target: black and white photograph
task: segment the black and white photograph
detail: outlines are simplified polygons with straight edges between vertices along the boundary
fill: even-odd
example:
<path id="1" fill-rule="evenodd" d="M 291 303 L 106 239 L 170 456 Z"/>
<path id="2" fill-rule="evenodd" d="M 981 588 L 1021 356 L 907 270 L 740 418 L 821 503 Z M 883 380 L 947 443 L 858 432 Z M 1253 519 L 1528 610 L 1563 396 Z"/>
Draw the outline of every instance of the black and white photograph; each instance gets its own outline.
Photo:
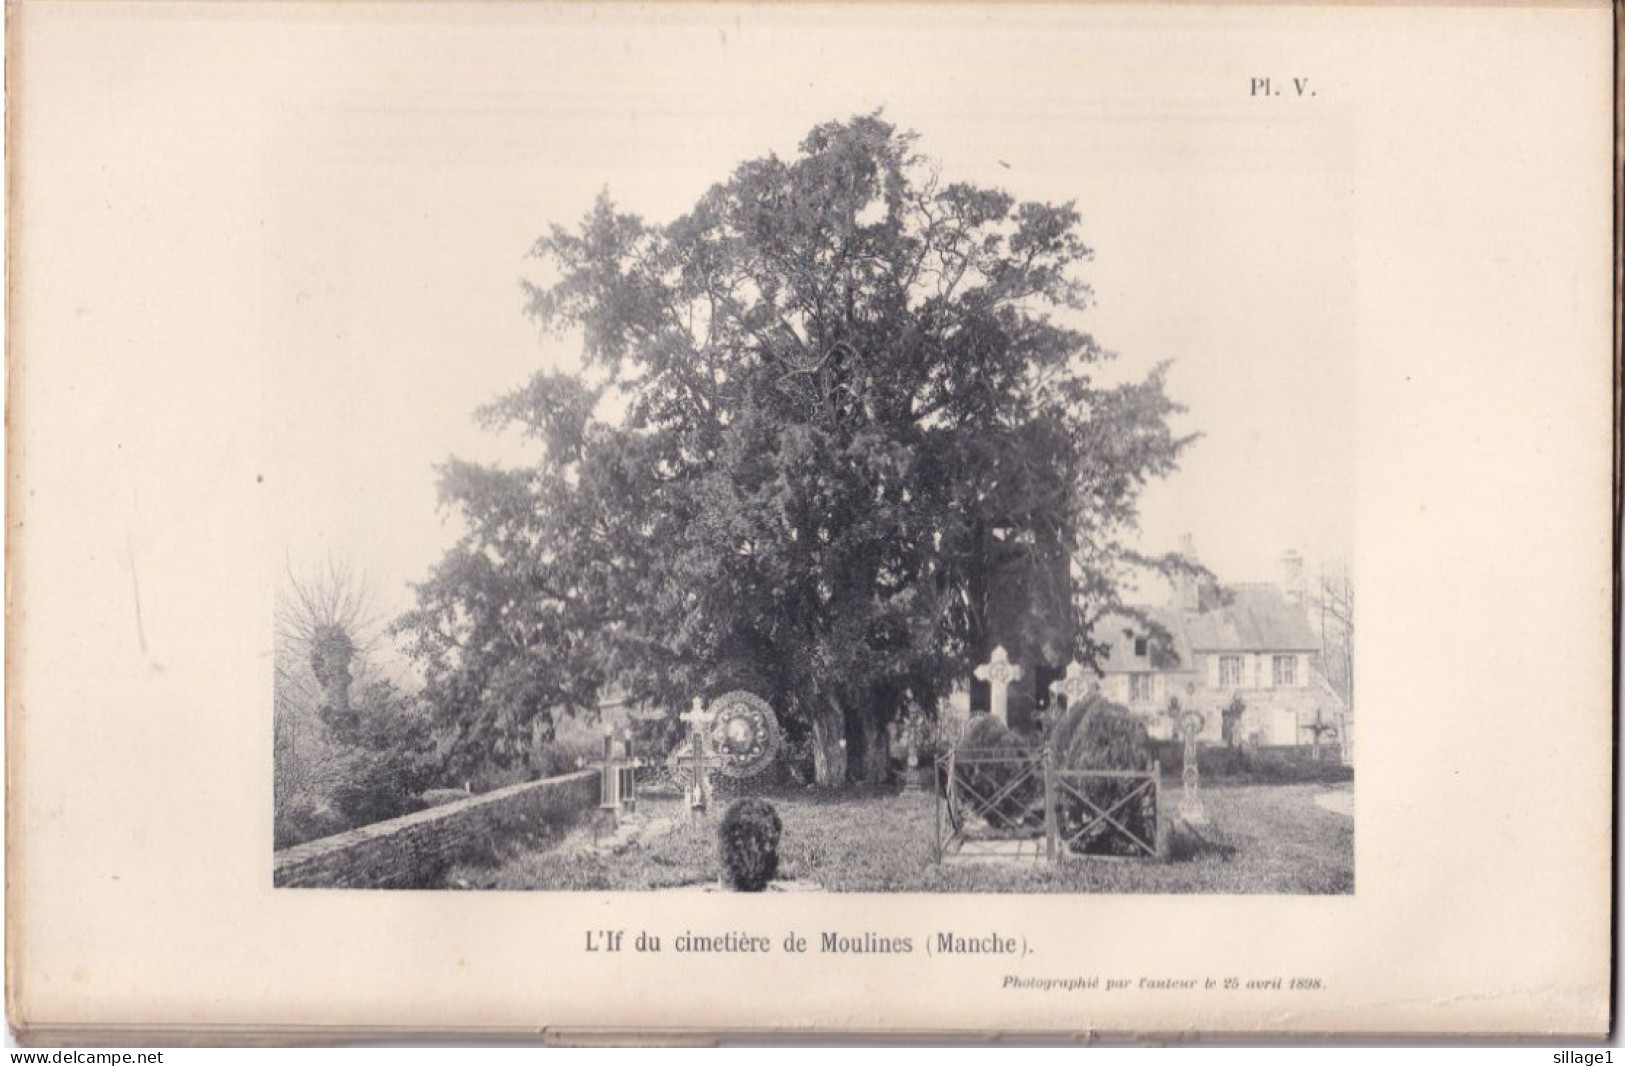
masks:
<path id="1" fill-rule="evenodd" d="M 1607 4 L 567 3 L 308 0 L 19 0 L 7 9 L 7 1000 L 20 1042 L 610 1041 L 1020 1039 L 1103 1042 L 1600 1034 L 1610 1029 L 1615 691 L 1613 56 Z"/>

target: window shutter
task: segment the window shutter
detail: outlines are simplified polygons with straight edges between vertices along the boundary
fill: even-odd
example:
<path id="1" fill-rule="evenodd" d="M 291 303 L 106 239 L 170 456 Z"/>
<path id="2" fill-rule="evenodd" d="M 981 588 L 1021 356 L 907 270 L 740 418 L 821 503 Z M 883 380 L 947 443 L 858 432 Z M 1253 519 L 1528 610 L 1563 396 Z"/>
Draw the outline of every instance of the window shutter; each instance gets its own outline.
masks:
<path id="1" fill-rule="evenodd" d="M 1220 678 L 1220 657 L 1216 655 L 1207 655 L 1206 660 L 1209 688 L 1217 689 L 1221 687 Z"/>
<path id="2" fill-rule="evenodd" d="M 1256 657 L 1258 662 L 1260 682 L 1260 688 L 1274 688 L 1274 667 L 1273 656 L 1268 654 L 1261 654 Z"/>

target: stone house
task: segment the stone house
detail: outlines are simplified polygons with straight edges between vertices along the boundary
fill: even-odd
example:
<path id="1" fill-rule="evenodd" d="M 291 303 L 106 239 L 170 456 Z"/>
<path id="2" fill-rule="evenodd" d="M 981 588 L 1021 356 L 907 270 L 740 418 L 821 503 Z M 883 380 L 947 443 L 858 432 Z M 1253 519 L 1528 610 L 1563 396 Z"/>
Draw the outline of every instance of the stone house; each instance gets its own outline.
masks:
<path id="1" fill-rule="evenodd" d="M 1153 737 L 1172 735 L 1171 703 L 1201 712 L 1206 720 L 1201 738 L 1205 742 L 1272 745 L 1312 745 L 1318 728 L 1325 744 L 1348 732 L 1347 708 L 1321 672 L 1322 641 L 1311 626 L 1305 604 L 1301 557 L 1291 551 L 1282 558 L 1279 584 L 1200 585 L 1189 580 L 1177 582 L 1168 603 L 1139 610 L 1166 632 L 1159 637 L 1142 620 L 1110 615 L 1095 625 L 1092 638 L 1109 646 L 1100 663 L 1102 691 L 1145 718 Z M 1239 704 L 1240 714 L 1227 724 L 1225 711 Z"/>

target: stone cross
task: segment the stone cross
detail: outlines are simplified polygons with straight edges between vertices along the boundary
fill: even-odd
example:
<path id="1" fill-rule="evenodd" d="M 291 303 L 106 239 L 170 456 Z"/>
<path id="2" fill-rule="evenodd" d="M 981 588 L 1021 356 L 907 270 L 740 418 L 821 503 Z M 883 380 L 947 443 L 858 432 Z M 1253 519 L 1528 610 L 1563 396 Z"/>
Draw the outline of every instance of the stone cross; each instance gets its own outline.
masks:
<path id="1" fill-rule="evenodd" d="M 688 800 L 691 811 L 697 816 L 705 813 L 710 803 L 711 791 L 710 776 L 717 762 L 717 757 L 709 748 L 709 727 L 715 718 L 715 712 L 703 706 L 702 700 L 696 696 L 690 711 L 679 714 L 679 719 L 689 724 L 689 754 L 681 760 L 691 771 L 693 776 L 688 791 Z"/>
<path id="2" fill-rule="evenodd" d="M 1191 825 L 1201 825 L 1207 822 L 1207 815 L 1199 793 L 1199 776 L 1197 738 L 1204 728 L 1205 720 L 1199 712 L 1192 710 L 1186 712 L 1179 721 L 1179 728 L 1184 737 L 1182 783 L 1182 796 L 1178 810 L 1181 817 Z"/>
<path id="3" fill-rule="evenodd" d="M 989 683 L 991 692 L 991 712 L 1001 723 L 1008 724 L 1008 686 L 1023 677 L 1023 668 L 1009 662 L 1006 650 L 1001 645 L 993 650 L 990 661 L 974 669 L 974 677 Z"/>
<path id="4" fill-rule="evenodd" d="M 1087 668 L 1075 661 L 1067 666 L 1064 678 L 1051 683 L 1050 688 L 1052 695 L 1066 697 L 1066 708 L 1069 710 L 1085 697 L 1094 688 L 1095 682 L 1088 674 Z"/>
<path id="5" fill-rule="evenodd" d="M 610 810 L 618 815 L 621 805 L 621 799 L 619 787 L 619 763 L 616 757 L 614 729 L 606 729 L 603 738 L 603 755 L 599 765 L 601 774 L 601 793 L 600 808 Z"/>

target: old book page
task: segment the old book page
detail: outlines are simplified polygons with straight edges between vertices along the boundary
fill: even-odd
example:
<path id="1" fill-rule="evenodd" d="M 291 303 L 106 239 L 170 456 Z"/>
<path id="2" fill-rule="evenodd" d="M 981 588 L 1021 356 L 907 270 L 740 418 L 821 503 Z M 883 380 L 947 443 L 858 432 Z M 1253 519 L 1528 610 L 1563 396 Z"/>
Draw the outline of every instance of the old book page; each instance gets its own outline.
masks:
<path id="1" fill-rule="evenodd" d="M 1609 1026 L 1612 852 L 1613 30 L 1606 3 L 1401 6 L 22 2 L 8 9 L 7 1012 L 23 1039 L 664 1032 L 1603 1035 Z M 771 772 L 770 813 L 715 842 L 741 781 Z M 1103 763 L 1096 723 L 1113 723 L 1130 760 Z M 724 888 L 752 860 L 768 892 Z"/>

